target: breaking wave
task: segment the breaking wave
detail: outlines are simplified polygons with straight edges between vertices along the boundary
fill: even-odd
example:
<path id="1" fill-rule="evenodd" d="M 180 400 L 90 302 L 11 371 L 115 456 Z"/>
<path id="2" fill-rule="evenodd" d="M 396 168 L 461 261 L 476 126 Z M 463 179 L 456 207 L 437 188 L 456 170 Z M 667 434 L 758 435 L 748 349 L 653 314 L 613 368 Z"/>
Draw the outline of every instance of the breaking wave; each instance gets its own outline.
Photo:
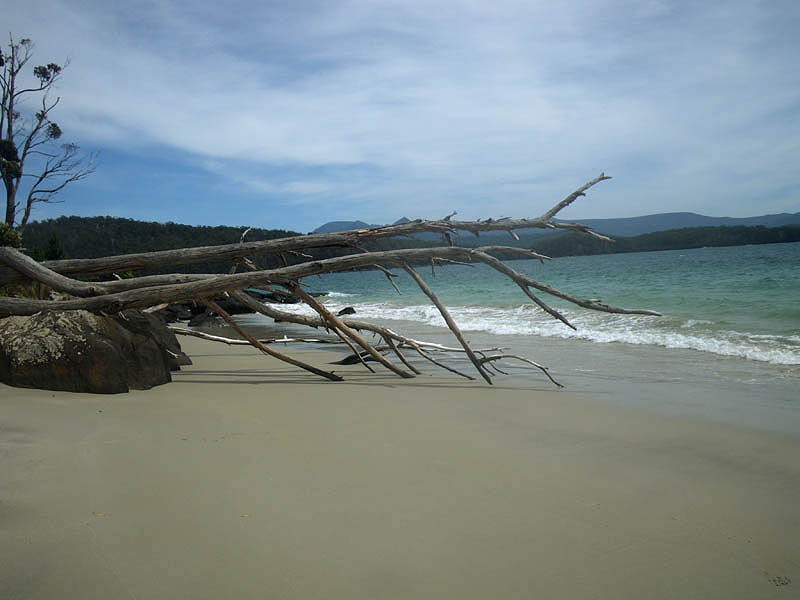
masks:
<path id="1" fill-rule="evenodd" d="M 449 311 L 462 330 L 488 333 L 496 335 L 511 335 L 574 338 L 600 343 L 646 344 L 671 348 L 689 349 L 716 354 L 783 365 L 800 365 L 800 335 L 786 335 L 751 334 L 718 328 L 712 321 L 697 319 L 683 319 L 668 316 L 656 317 L 637 315 L 627 315 L 565 310 L 564 314 L 578 330 L 572 330 L 529 304 L 510 308 L 475 306 L 448 306 Z M 408 322 L 443 328 L 447 326 L 435 306 L 425 304 L 404 306 L 385 302 L 341 303 L 347 294 L 328 294 L 325 304 L 334 312 L 346 306 L 353 306 L 359 318 L 374 320 L 402 330 L 402 324 L 386 322 Z M 311 316 L 314 312 L 306 305 L 283 305 L 280 309 Z"/>

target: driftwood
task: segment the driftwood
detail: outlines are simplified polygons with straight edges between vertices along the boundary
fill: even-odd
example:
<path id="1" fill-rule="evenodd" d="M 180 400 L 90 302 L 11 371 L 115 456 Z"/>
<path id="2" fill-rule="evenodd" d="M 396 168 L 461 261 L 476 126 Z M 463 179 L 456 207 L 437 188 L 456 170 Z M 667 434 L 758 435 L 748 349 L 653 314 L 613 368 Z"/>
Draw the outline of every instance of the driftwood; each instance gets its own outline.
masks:
<path id="1" fill-rule="evenodd" d="M 340 380 L 339 376 L 278 352 L 240 328 L 212 299 L 226 293 L 253 310 L 276 319 L 329 330 L 350 347 L 353 357 L 372 370 L 368 362 L 376 362 L 400 377 L 412 377 L 420 372 L 402 353 L 402 349 L 411 349 L 429 362 L 465 377 L 474 378 L 432 358 L 432 347 L 375 324 L 340 317 L 331 313 L 324 305 L 301 288 L 301 280 L 312 275 L 372 268 L 381 270 L 394 286 L 388 266 L 403 268 L 438 309 L 461 346 L 460 350 L 469 360 L 482 378 L 489 383 L 500 359 L 519 360 L 540 369 L 558 386 L 546 367 L 518 355 L 473 350 L 448 312 L 432 290 L 419 276 L 412 265 L 423 262 L 433 265 L 483 263 L 513 281 L 534 303 L 553 317 L 574 328 L 564 315 L 544 302 L 532 290 L 552 295 L 588 309 L 613 313 L 658 315 L 653 311 L 612 307 L 595 300 L 577 298 L 514 270 L 500 260 L 497 255 L 549 260 L 532 250 L 501 246 L 466 248 L 452 245 L 452 234 L 462 230 L 476 235 L 488 231 L 506 231 L 515 238 L 514 229 L 537 228 L 566 229 L 608 239 L 589 230 L 585 225 L 553 222 L 552 217 L 597 183 L 609 178 L 602 174 L 571 194 L 537 219 L 453 221 L 454 213 L 440 220 L 419 220 L 398 225 L 355 230 L 339 233 L 298 236 L 258 242 L 244 242 L 245 233 L 238 244 L 125 255 L 112 257 L 38 263 L 13 248 L 0 247 L 0 284 L 33 280 L 69 297 L 62 300 L 44 300 L 0 297 L 0 317 L 58 310 L 80 310 L 115 312 L 130 308 L 145 309 L 176 302 L 197 301 L 225 319 L 249 343 L 264 353 L 332 380 Z M 230 260 L 235 264 L 228 274 L 172 274 L 92 282 L 81 281 L 70 276 L 89 277 L 124 270 L 162 268 L 190 263 Z M 262 254 L 289 254 L 309 258 L 302 250 L 336 246 L 353 248 L 358 253 L 322 260 L 310 260 L 273 269 L 258 270 L 247 257 Z M 406 236 L 422 232 L 441 233 L 449 246 L 373 252 L 361 250 L 362 242 L 397 236 Z M 252 287 L 259 287 L 292 296 L 311 307 L 319 316 L 315 318 L 291 314 L 258 302 L 240 291 Z M 381 338 L 383 345 L 370 344 L 358 331 L 369 331 Z M 250 272 L 235 273 L 237 265 L 248 267 Z M 402 366 L 393 363 L 387 356 L 395 356 Z"/>

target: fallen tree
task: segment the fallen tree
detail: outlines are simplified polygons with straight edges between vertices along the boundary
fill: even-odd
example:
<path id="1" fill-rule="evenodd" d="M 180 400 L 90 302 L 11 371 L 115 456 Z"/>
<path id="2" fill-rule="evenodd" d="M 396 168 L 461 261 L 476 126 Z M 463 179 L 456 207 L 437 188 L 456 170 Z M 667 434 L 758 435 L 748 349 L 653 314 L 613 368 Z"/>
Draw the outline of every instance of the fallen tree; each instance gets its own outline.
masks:
<path id="1" fill-rule="evenodd" d="M 325 234 L 316 234 L 256 242 L 234 244 L 80 260 L 51 261 L 40 264 L 11 247 L 0 247 L 0 285 L 33 280 L 67 296 L 59 300 L 44 300 L 22 297 L 0 297 L 0 317 L 31 315 L 44 311 L 84 311 L 114 313 L 133 308 L 145 309 L 176 302 L 199 302 L 228 322 L 243 339 L 266 354 L 332 380 L 342 379 L 336 374 L 299 361 L 250 336 L 213 299 L 227 293 L 250 308 L 277 320 L 328 329 L 352 350 L 353 356 L 371 370 L 370 362 L 376 362 L 400 377 L 412 377 L 420 372 L 403 354 L 401 348 L 410 348 L 434 364 L 467 377 L 472 377 L 434 360 L 423 344 L 380 326 L 335 315 L 301 287 L 301 281 L 309 276 L 361 269 L 380 269 L 393 286 L 390 266 L 406 271 L 439 311 L 468 359 L 482 379 L 490 383 L 498 361 L 505 359 L 520 360 L 538 368 L 559 386 L 545 367 L 523 357 L 498 351 L 473 351 L 446 308 L 415 270 L 415 265 L 428 262 L 434 268 L 452 263 L 480 262 L 504 275 L 541 309 L 574 330 L 568 319 L 538 296 L 541 291 L 587 309 L 613 313 L 658 315 L 651 310 L 615 308 L 596 300 L 578 298 L 512 269 L 497 256 L 513 256 L 545 260 L 549 258 L 530 250 L 501 246 L 465 248 L 454 245 L 453 236 L 460 231 L 477 235 L 487 231 L 506 231 L 516 239 L 514 230 L 534 228 L 566 229 L 607 240 L 584 225 L 556 222 L 551 218 L 593 186 L 609 177 L 602 174 L 573 192 L 537 219 L 452 220 L 454 213 L 440 220 L 419 220 L 397 225 Z M 137 277 L 112 281 L 82 281 L 71 276 L 90 277 L 126 270 L 162 269 L 179 265 L 232 259 L 234 265 L 229 274 L 173 274 Z M 397 236 L 406 236 L 423 232 L 439 232 L 447 246 L 371 252 L 362 249 L 363 242 Z M 240 290 L 255 287 L 290 295 L 311 307 L 319 315 L 314 318 L 292 314 L 255 301 Z M 300 263 L 258 271 L 248 257 L 260 254 L 292 255 L 304 259 Z M 305 252 L 322 247 L 352 248 L 355 253 L 317 261 Z M 359 331 L 370 331 L 385 342 L 378 348 L 362 337 Z M 237 274 L 236 269 L 242 265 L 252 270 Z M 392 354 L 400 363 L 389 360 Z"/>

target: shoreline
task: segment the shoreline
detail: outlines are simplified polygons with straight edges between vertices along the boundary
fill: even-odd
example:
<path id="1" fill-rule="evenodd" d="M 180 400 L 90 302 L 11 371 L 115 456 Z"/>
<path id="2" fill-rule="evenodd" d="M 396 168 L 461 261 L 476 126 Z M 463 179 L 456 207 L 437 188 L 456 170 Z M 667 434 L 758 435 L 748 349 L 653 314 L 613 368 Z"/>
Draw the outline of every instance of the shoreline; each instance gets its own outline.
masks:
<path id="1" fill-rule="evenodd" d="M 717 423 L 689 416 L 670 416 L 554 388 L 546 381 L 497 380 L 495 387 L 439 373 L 405 381 L 386 373 L 369 374 L 361 365 L 331 367 L 329 351 L 290 348 L 291 353 L 346 375 L 346 381 L 333 383 L 262 356 L 250 347 L 233 347 L 182 337 L 181 344 L 196 364 L 174 374 L 171 384 L 112 397 L 0 387 L 4 484 L 0 497 L 0 596 L 6 598 L 215 597 L 440 598 L 534 597 L 571 598 L 770 598 L 800 587 L 800 516 L 795 506 L 800 493 L 800 438 Z"/>
<path id="2" fill-rule="evenodd" d="M 466 330 L 465 335 L 474 347 L 502 347 L 549 367 L 554 378 L 566 386 L 565 391 L 614 405 L 619 405 L 660 414 L 711 421 L 743 428 L 800 436 L 800 408 L 797 391 L 800 380 L 800 365 L 776 365 L 734 356 L 722 356 L 687 348 L 667 348 L 652 344 L 600 343 L 581 339 L 544 337 L 533 335 L 504 335 Z M 530 387 L 551 391 L 556 389 L 537 368 L 514 361 L 503 361 L 503 369 L 507 374 L 494 377 L 495 386 Z M 417 339 L 453 346 L 458 344 L 448 329 L 441 327 L 422 327 L 412 322 L 377 320 L 379 324 Z M 278 325 L 245 314 L 242 324 L 257 337 L 308 336 L 307 328 L 286 323 Z M 285 345 L 286 352 L 320 351 L 341 358 L 346 352 L 344 345 Z M 407 351 L 406 356 L 427 374 L 459 382 L 463 378 L 450 375 Z M 238 334 L 228 327 L 202 329 L 208 333 L 236 338 Z M 459 369 L 474 375 L 466 359 L 462 359 Z"/>

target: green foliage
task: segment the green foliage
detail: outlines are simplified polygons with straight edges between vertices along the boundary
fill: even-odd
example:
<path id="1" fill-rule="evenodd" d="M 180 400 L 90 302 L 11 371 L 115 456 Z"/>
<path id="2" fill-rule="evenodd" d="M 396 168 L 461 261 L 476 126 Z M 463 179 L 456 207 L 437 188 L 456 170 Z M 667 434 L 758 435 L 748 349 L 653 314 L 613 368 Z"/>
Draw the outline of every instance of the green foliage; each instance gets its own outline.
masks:
<path id="1" fill-rule="evenodd" d="M 19 158 L 17 149 L 13 141 L 5 139 L 0 140 L 0 174 L 5 178 L 15 179 L 21 176 L 21 168 L 19 162 Z"/>
<path id="2" fill-rule="evenodd" d="M 4 222 L 0 222 L 0 246 L 9 246 L 17 248 L 21 247 L 22 243 L 21 236 L 18 230 L 14 229 Z"/>
<path id="3" fill-rule="evenodd" d="M 57 139 L 61 137 L 62 131 L 58 125 L 58 124 L 54 122 L 50 122 L 47 126 L 46 131 L 46 137 L 49 139 Z"/>
<path id="4" fill-rule="evenodd" d="M 105 256 L 191 247 L 238 243 L 244 227 L 219 226 L 215 227 L 204 226 L 198 227 L 172 223 L 141 222 L 130 219 L 109 217 L 60 217 L 53 220 L 29 223 L 25 228 L 25 243 L 28 248 L 40 248 L 44 254 L 50 235 L 57 236 L 65 254 L 71 258 L 95 258 Z M 247 234 L 246 241 L 254 241 L 287 237 L 300 234 L 283 230 L 253 229 Z M 228 272 L 231 263 L 189 265 L 168 270 L 183 272 Z M 276 256 L 255 257 L 257 264 L 262 267 L 282 265 L 281 259 Z"/>
<path id="5" fill-rule="evenodd" d="M 0 173 L 4 178 L 16 179 L 21 177 L 22 173 L 21 168 L 18 162 L 11 161 L 7 160 L 0 160 Z"/>
<path id="6" fill-rule="evenodd" d="M 62 71 L 62 67 L 54 63 L 50 63 L 44 67 L 44 65 L 36 66 L 33 71 L 35 76 L 39 79 L 42 86 L 44 86 L 49 83 Z"/>
<path id="7" fill-rule="evenodd" d="M 61 260 L 67 257 L 58 237 L 55 233 L 51 233 L 48 238 L 44 246 L 37 246 L 28 252 L 30 257 L 39 262 L 55 260 Z M 26 235 L 26 240 L 28 239 Z"/>
<path id="8" fill-rule="evenodd" d="M 14 143 L 11 140 L 3 139 L 0 142 L 0 157 L 1 159 L 15 162 L 19 162 L 19 158 L 17 149 Z"/>
<path id="9" fill-rule="evenodd" d="M 48 238 L 46 246 L 44 250 L 44 256 L 45 260 L 63 260 L 66 256 L 64 250 L 59 239 L 54 232 Z"/>

